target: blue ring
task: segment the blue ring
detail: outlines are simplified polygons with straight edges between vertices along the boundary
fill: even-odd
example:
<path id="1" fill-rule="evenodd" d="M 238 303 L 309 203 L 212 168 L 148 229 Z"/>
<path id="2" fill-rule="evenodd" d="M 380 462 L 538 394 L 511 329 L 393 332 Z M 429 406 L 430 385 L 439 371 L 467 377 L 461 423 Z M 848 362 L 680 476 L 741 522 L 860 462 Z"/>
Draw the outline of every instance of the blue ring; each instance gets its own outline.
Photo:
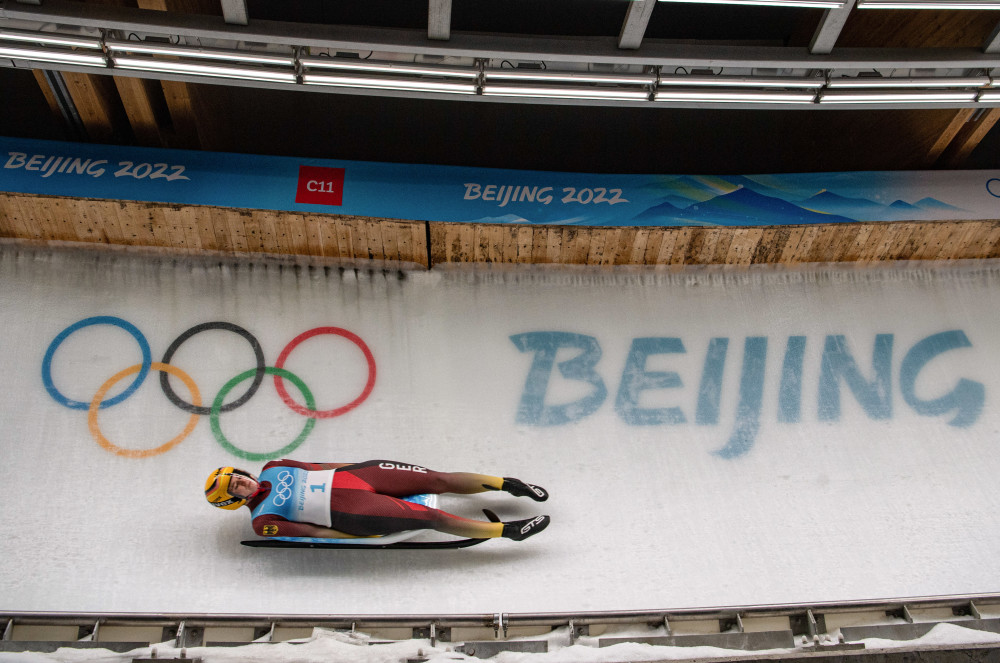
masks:
<path id="1" fill-rule="evenodd" d="M 119 395 L 101 402 L 98 408 L 104 408 L 118 403 L 129 397 L 141 384 L 149 373 L 152 361 L 150 347 L 145 337 L 139 329 L 130 323 L 120 318 L 111 316 L 96 316 L 83 319 L 63 330 L 50 344 L 45 354 L 42 365 L 42 375 L 43 383 L 50 396 L 60 403 L 72 409 L 85 410 L 90 409 L 90 403 L 70 399 L 61 394 L 54 384 L 51 375 L 51 364 L 55 351 L 67 337 L 76 331 L 88 326 L 106 324 L 118 327 L 124 330 L 134 337 L 139 344 L 142 354 L 142 360 L 141 369 L 131 385 Z"/>
<path id="2" fill-rule="evenodd" d="M 990 187 L 991 183 L 996 182 L 1000 182 L 1000 179 L 996 178 L 992 178 L 986 181 L 986 189 L 988 193 L 992 196 L 1000 198 L 1000 193 L 994 193 Z"/>

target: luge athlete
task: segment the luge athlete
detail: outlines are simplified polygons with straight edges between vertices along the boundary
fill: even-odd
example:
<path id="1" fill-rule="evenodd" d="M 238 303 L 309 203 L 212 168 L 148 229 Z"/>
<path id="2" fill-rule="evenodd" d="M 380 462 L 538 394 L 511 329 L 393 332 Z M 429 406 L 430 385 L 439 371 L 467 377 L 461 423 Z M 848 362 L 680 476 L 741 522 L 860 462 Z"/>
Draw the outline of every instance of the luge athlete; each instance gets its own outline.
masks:
<path id="1" fill-rule="evenodd" d="M 284 459 L 266 463 L 259 476 L 231 467 L 221 467 L 210 474 L 205 486 L 206 499 L 215 507 L 234 510 L 246 505 L 250 508 L 254 532 L 266 537 L 350 538 L 389 534 L 409 530 L 429 529 L 461 537 L 476 538 L 505 538 L 520 541 L 544 529 L 550 522 L 548 515 L 510 522 L 490 522 L 468 519 L 400 499 L 411 495 L 448 493 L 469 494 L 491 491 L 504 491 L 515 496 L 526 496 L 540 502 L 549 497 L 543 488 L 513 478 L 461 472 L 438 472 L 416 465 L 384 460 L 374 460 L 358 463 L 311 463 Z"/>

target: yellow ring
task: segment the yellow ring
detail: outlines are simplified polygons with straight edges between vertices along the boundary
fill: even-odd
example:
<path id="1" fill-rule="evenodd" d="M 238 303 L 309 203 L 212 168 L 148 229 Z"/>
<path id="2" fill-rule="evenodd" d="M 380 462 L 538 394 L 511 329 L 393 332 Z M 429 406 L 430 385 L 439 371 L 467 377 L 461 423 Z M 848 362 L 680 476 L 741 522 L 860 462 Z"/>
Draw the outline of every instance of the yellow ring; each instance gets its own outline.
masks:
<path id="1" fill-rule="evenodd" d="M 184 430 L 177 436 L 160 446 L 152 449 L 126 449 L 118 446 L 109 441 L 102 433 L 99 428 L 97 417 L 100 405 L 109 389 L 120 380 L 141 370 L 143 364 L 137 364 L 119 372 L 113 376 L 100 387 L 91 402 L 88 413 L 88 425 L 92 434 L 97 442 L 105 449 L 118 455 L 133 458 L 144 458 L 161 454 L 169 450 L 178 444 L 194 430 L 200 415 L 193 412 Z M 159 370 L 175 376 L 185 384 L 189 391 L 193 405 L 197 407 L 201 406 L 201 399 L 199 390 L 191 377 L 183 371 L 171 365 L 158 362 L 151 362 L 150 370 Z"/>

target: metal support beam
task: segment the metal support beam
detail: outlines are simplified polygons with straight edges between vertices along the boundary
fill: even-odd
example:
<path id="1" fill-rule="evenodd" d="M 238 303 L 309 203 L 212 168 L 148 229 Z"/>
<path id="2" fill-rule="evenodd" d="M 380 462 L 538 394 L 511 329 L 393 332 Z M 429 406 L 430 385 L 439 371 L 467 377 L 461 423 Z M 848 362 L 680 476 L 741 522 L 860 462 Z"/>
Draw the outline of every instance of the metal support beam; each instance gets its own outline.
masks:
<path id="1" fill-rule="evenodd" d="M 618 38 L 618 47 L 622 49 L 638 49 L 641 43 L 657 0 L 634 0 L 629 3 L 627 13 Z"/>
<path id="2" fill-rule="evenodd" d="M 248 13 L 246 4 L 246 0 L 221 0 L 221 6 L 224 19 L 226 23 L 236 25 L 248 25 Z"/>
<path id="3" fill-rule="evenodd" d="M 452 4 L 451 0 L 428 0 L 428 31 L 427 35 L 429 39 L 440 40 L 446 40 L 450 39 L 451 33 L 451 18 Z"/>
<path id="4" fill-rule="evenodd" d="M 453 33 L 447 43 L 430 44 L 424 31 L 353 26 L 334 26 L 276 21 L 256 20 L 250 27 L 232 26 L 205 20 L 204 16 L 57 0 L 48 0 L 40 7 L 19 4 L 0 6 L 0 24 L 5 19 L 32 23 L 53 24 L 81 30 L 116 30 L 178 36 L 201 40 L 201 46 L 211 46 L 211 40 L 255 42 L 351 51 L 385 51 L 410 54 L 517 60 L 649 65 L 719 68 L 731 67 L 827 69 L 900 69 L 913 68 L 986 69 L 1000 66 L 1000 56 L 974 48 L 839 48 L 835 56 L 809 53 L 805 47 L 688 44 L 646 40 L 641 52 L 631 53 L 618 48 L 613 37 L 581 39 L 524 35 L 494 35 L 482 33 Z"/>
<path id="5" fill-rule="evenodd" d="M 984 45 L 982 50 L 986 53 L 996 53 L 1000 52 L 1000 23 L 994 29 Z"/>
<path id="6" fill-rule="evenodd" d="M 74 139 L 78 141 L 86 141 L 88 135 L 85 125 L 71 96 L 61 72 L 52 70 L 40 70 L 41 77 L 51 93 L 51 100 L 55 105 Z"/>
<path id="7" fill-rule="evenodd" d="M 810 53 L 817 54 L 830 54 L 848 18 L 853 3 L 848 3 L 844 6 L 825 10 L 809 46 Z"/>

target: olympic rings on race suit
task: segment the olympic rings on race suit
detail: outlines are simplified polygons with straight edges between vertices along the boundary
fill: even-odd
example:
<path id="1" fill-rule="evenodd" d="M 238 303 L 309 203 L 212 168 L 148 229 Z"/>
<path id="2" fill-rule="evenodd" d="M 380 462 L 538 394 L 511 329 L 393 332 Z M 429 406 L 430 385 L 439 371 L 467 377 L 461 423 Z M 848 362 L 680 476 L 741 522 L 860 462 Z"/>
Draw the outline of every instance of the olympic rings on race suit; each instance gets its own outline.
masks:
<path id="1" fill-rule="evenodd" d="M 220 445 L 235 456 L 252 461 L 268 460 L 285 456 L 302 444 L 313 428 L 317 418 L 333 418 L 344 414 L 357 407 L 371 394 L 376 378 L 376 367 L 373 354 L 365 342 L 356 334 L 338 327 L 318 327 L 299 334 L 282 350 L 274 366 L 266 366 L 261 345 L 249 331 L 235 324 L 219 321 L 203 323 L 186 330 L 171 343 L 160 362 L 153 362 L 149 343 L 137 327 L 123 319 L 112 316 L 96 316 L 83 319 L 69 326 L 57 335 L 47 348 L 42 364 L 43 384 L 52 398 L 68 408 L 88 411 L 88 426 L 95 440 L 106 450 L 125 457 L 142 458 L 162 454 L 183 441 L 194 429 L 200 416 L 209 415 L 213 435 Z M 142 362 L 122 370 L 107 380 L 98 390 L 90 402 L 77 401 L 64 396 L 54 384 L 51 372 L 53 358 L 57 349 L 71 334 L 87 326 L 109 325 L 121 328 L 133 337 L 140 346 Z M 341 336 L 355 344 L 364 354 L 368 369 L 367 381 L 360 394 L 347 405 L 317 412 L 314 396 L 302 380 L 283 367 L 290 353 L 306 339 L 325 334 Z M 160 371 L 160 386 L 170 402 L 191 415 L 183 431 L 167 442 L 151 449 L 127 449 L 114 444 L 103 435 L 98 424 L 98 411 L 125 401 L 144 381 L 150 370 Z M 304 428 L 292 442 L 273 452 L 257 453 L 241 449 L 228 440 L 222 432 L 220 414 L 231 411 L 245 404 L 256 392 L 262 383 L 265 375 L 273 376 L 275 387 L 283 401 L 289 408 L 307 418 Z M 211 329 L 230 331 L 246 339 L 255 354 L 256 366 L 234 377 L 223 386 L 208 408 L 203 406 L 201 394 L 194 380 L 185 372 L 169 363 L 180 346 L 193 335 Z M 190 402 L 183 401 L 169 385 L 168 374 L 179 378 L 187 389 Z M 135 378 L 123 392 L 105 401 L 105 396 L 114 385 L 134 374 Z M 238 399 L 224 405 L 225 398 L 234 387 L 250 379 L 250 386 Z M 302 395 L 306 403 L 304 407 L 295 402 L 285 389 L 284 380 L 290 381 Z"/>

